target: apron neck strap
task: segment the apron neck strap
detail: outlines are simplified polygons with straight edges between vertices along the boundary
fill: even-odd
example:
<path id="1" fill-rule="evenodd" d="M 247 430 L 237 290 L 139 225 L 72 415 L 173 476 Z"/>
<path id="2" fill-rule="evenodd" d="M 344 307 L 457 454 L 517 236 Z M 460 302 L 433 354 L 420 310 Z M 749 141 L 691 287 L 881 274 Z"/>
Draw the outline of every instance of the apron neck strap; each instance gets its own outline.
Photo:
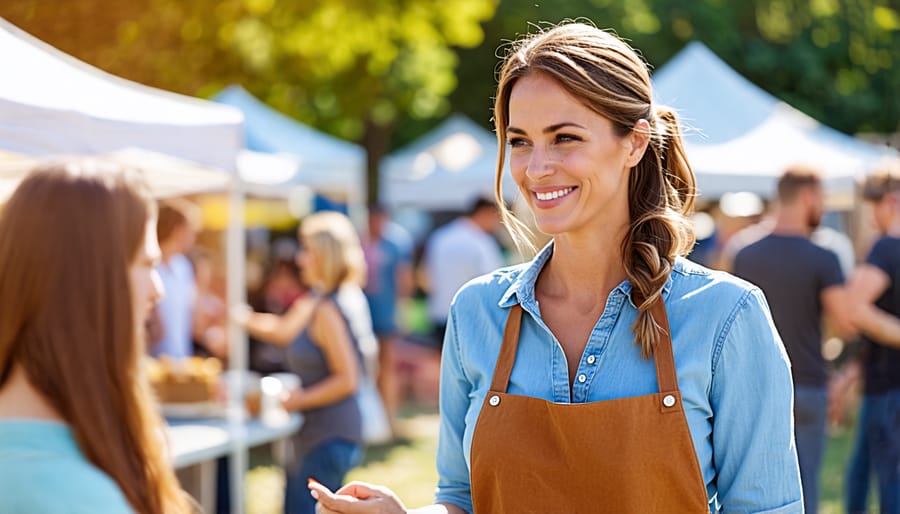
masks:
<path id="1" fill-rule="evenodd" d="M 655 321 L 663 330 L 658 343 L 655 347 L 653 355 L 660 393 L 672 393 L 678 391 L 677 375 L 674 361 L 670 329 L 664 304 L 661 295 L 650 309 Z M 495 392 L 506 392 L 517 351 L 523 310 L 520 304 L 515 304 L 510 308 L 504 332 L 503 339 L 492 379 L 491 390 Z"/>
<path id="2" fill-rule="evenodd" d="M 491 390 L 497 392 L 506 392 L 513 365 L 515 361 L 518 346 L 519 336 L 523 310 L 520 304 L 515 304 L 510 309 L 505 327 L 503 339 L 492 379 Z"/>
<path id="3" fill-rule="evenodd" d="M 658 385 L 660 393 L 674 393 L 679 391 L 672 346 L 671 333 L 667 314 L 663 300 L 661 295 L 659 295 L 651 308 L 651 313 L 655 322 L 661 327 L 662 331 L 658 342 L 653 349 L 653 357 L 655 364 Z"/>

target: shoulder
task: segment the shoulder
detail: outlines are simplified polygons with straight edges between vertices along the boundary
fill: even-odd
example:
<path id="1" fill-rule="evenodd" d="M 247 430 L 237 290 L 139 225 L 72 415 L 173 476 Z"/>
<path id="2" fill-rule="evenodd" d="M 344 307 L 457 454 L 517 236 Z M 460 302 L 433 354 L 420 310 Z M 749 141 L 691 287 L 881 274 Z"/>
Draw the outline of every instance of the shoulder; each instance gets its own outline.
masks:
<path id="1" fill-rule="evenodd" d="M 357 285 L 353 283 L 347 283 L 340 285 L 333 296 L 333 301 L 330 301 L 328 297 L 322 297 L 322 303 L 336 304 L 337 308 L 344 310 L 358 308 L 367 304 L 367 300 L 364 291 Z"/>
<path id="2" fill-rule="evenodd" d="M 110 477 L 85 460 L 71 457 L 48 456 L 48 458 L 29 459 L 12 466 L 3 465 L 11 472 L 0 472 L 0 489 L 4 509 L 12 504 L 12 512 L 30 513 L 37 512 L 52 514 L 58 513 L 83 514 L 99 512 L 112 513 L 131 513 L 132 511 L 120 489 Z M 45 494 L 50 490 L 53 494 Z"/>
<path id="3" fill-rule="evenodd" d="M 897 255 L 898 251 L 900 248 L 900 238 L 886 237 L 881 237 L 874 243 L 869 253 L 872 255 L 882 254 Z"/>
<path id="4" fill-rule="evenodd" d="M 712 356 L 713 362 L 717 361 L 726 340 L 735 338 L 746 341 L 756 340 L 780 343 L 764 293 L 755 285 L 725 272 L 712 270 L 686 260 L 678 260 L 673 271 L 673 285 L 667 305 L 674 318 L 689 323 L 701 322 L 714 343 Z"/>
<path id="5" fill-rule="evenodd" d="M 170 266 L 176 270 L 180 273 L 189 274 L 193 275 L 193 266 L 190 260 L 186 255 L 182 254 L 177 254 L 172 256 L 170 260 Z"/>
<path id="6" fill-rule="evenodd" d="M 865 260 L 866 263 L 877 267 L 890 274 L 892 269 L 896 269 L 900 264 L 900 239 L 891 237 L 882 237 L 877 240 L 869 251 Z"/>
<path id="7" fill-rule="evenodd" d="M 759 320 L 768 316 L 768 309 L 764 294 L 756 285 L 728 273 L 709 269 L 685 259 L 679 259 L 673 269 L 671 287 L 666 305 L 673 318 L 692 323 L 702 319 L 707 329 L 713 330 L 714 339 L 718 339 L 723 335 L 728 333 L 739 314 L 747 309 L 757 312 Z"/>
<path id="8" fill-rule="evenodd" d="M 526 262 L 501 268 L 477 277 L 469 281 L 461 287 L 454 298 L 453 303 L 483 304 L 488 303 L 496 306 L 507 292 L 517 283 L 520 277 L 530 264 Z"/>
<path id="9" fill-rule="evenodd" d="M 436 251 L 441 247 L 445 245 L 448 240 L 453 238 L 452 222 L 437 228 L 430 233 L 425 242 L 426 255 L 433 259 L 436 255 Z"/>
<path id="10" fill-rule="evenodd" d="M 343 318 L 345 312 L 351 311 L 356 304 L 350 297 L 351 295 L 344 296 L 337 294 L 333 296 L 324 296 L 318 300 L 314 307 L 313 314 L 313 323 L 332 322 Z"/>
<path id="11" fill-rule="evenodd" d="M 703 302 L 714 302 L 720 306 L 733 305 L 759 289 L 756 286 L 729 273 L 710 269 L 687 259 L 678 258 L 673 266 L 670 298 Z"/>
<path id="12" fill-rule="evenodd" d="M 738 257 L 758 252 L 767 246 L 771 243 L 771 239 L 770 235 L 766 234 L 754 239 L 743 240 L 735 243 L 734 254 Z"/>

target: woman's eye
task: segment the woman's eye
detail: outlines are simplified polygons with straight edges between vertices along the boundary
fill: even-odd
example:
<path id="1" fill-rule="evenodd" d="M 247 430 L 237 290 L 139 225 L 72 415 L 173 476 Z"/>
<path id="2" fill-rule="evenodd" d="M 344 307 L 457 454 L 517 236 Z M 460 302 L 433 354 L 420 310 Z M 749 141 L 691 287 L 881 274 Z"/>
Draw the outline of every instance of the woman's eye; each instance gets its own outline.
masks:
<path id="1" fill-rule="evenodd" d="M 556 134 L 556 141 L 562 143 L 575 141 L 579 141 L 583 140 L 579 137 L 571 134 Z"/>
<path id="2" fill-rule="evenodd" d="M 522 138 L 512 138 L 508 140 L 508 142 L 509 146 L 514 148 L 523 146 L 527 144 L 526 140 Z"/>

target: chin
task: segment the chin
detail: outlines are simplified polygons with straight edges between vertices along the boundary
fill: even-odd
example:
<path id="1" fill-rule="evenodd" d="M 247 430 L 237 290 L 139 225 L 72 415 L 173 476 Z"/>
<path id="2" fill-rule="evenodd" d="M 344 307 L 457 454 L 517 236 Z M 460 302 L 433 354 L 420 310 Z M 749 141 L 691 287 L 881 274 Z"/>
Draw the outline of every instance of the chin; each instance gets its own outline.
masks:
<path id="1" fill-rule="evenodd" d="M 535 227 L 537 231 L 548 236 L 556 236 L 564 233 L 568 231 L 568 229 L 564 223 L 551 221 L 541 221 L 535 220 Z"/>

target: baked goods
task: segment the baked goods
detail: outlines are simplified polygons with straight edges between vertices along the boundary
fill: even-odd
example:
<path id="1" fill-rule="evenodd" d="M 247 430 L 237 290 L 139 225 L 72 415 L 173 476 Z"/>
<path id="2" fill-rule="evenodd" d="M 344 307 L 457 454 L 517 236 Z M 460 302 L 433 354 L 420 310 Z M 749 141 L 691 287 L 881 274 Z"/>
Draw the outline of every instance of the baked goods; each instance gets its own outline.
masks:
<path id="1" fill-rule="evenodd" d="M 218 385 L 222 369 L 222 364 L 218 359 L 210 358 L 191 357 L 186 359 L 173 359 L 167 356 L 162 356 L 158 359 L 148 359 L 147 375 L 160 403 L 186 403 L 209 402 L 215 401 L 217 397 Z"/>

